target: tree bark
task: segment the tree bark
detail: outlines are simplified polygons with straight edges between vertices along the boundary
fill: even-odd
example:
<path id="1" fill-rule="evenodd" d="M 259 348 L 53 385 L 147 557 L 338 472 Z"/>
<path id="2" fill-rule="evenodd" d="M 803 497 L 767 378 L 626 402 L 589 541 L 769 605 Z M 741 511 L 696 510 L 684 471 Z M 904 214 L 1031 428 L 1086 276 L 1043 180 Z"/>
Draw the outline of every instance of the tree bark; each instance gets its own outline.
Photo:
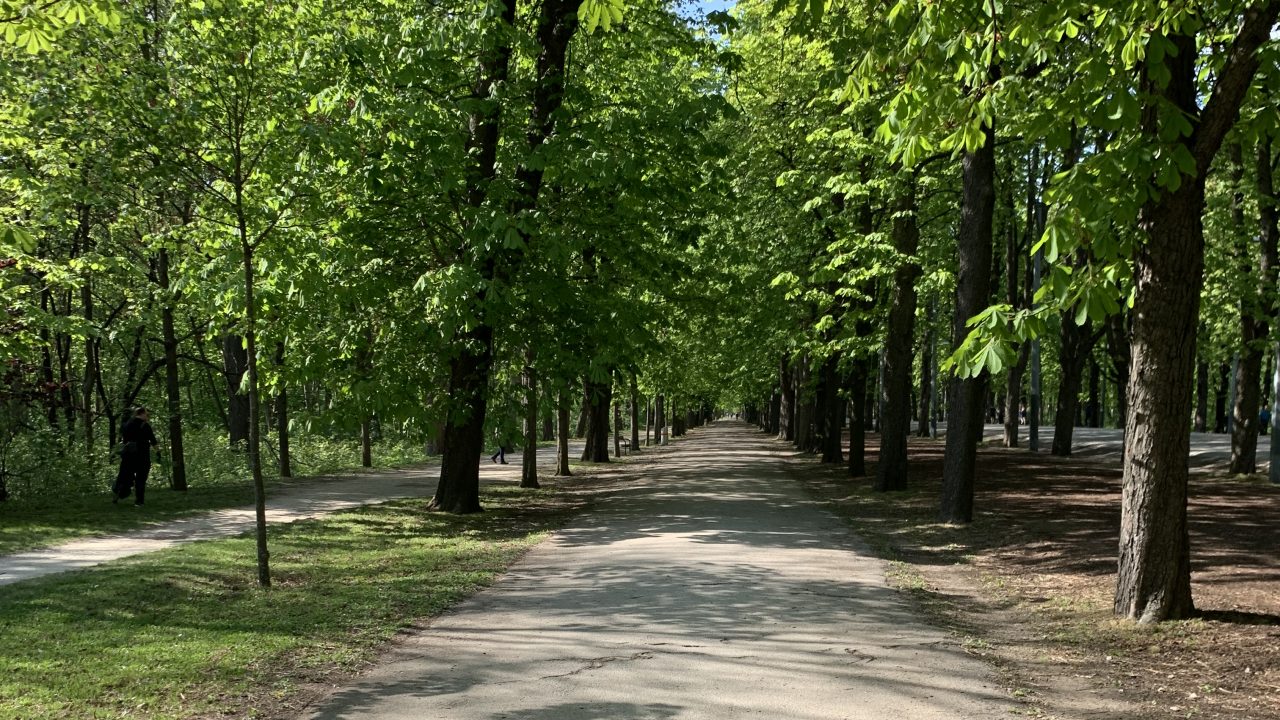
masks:
<path id="1" fill-rule="evenodd" d="M 919 242 L 916 199 L 915 176 L 904 179 L 895 199 L 892 229 L 894 248 L 901 258 L 894 274 L 894 284 L 888 313 L 883 362 L 883 383 L 881 388 L 880 403 L 883 410 L 876 478 L 873 486 L 878 492 L 905 490 L 908 484 L 908 436 L 910 432 L 912 354 L 917 303 L 916 285 L 921 274 L 921 269 L 915 257 Z"/>
<path id="2" fill-rule="evenodd" d="M 790 442 L 795 441 L 795 417 L 796 391 L 790 358 L 784 355 L 780 361 L 779 370 L 780 396 L 779 427 L 778 438 Z"/>
<path id="3" fill-rule="evenodd" d="M 613 438 L 614 458 L 621 457 L 621 414 L 620 401 L 615 397 L 613 404 Z"/>
<path id="4" fill-rule="evenodd" d="M 250 411 L 248 394 L 241 391 L 247 369 L 248 361 L 244 338 L 238 335 L 227 333 L 222 338 L 223 373 L 225 381 L 228 403 L 228 425 L 229 443 L 232 448 L 243 448 L 243 444 L 250 439 Z"/>
<path id="5" fill-rule="evenodd" d="M 857 359 L 853 363 L 849 376 L 849 402 L 851 410 L 849 459 L 848 468 L 850 476 L 860 478 L 867 476 L 865 460 L 866 408 L 868 374 L 866 359 Z"/>
<path id="6" fill-rule="evenodd" d="M 1051 452 L 1055 456 L 1068 457 L 1072 454 L 1073 434 L 1079 408 L 1079 395 L 1083 384 L 1084 374 L 1093 346 L 1095 337 L 1091 322 L 1086 320 L 1085 325 L 1077 325 L 1070 316 L 1073 311 L 1069 311 L 1062 316 L 1060 335 L 1060 355 L 1061 379 L 1056 407 L 1054 436 Z"/>
<path id="7" fill-rule="evenodd" d="M 630 438 L 631 452 L 640 452 L 639 425 L 639 405 L 640 399 L 637 379 L 634 373 L 630 377 L 630 413 L 631 433 Z"/>
<path id="8" fill-rule="evenodd" d="M 539 411 L 538 402 L 538 385 L 536 371 L 532 363 L 532 354 L 526 356 L 522 380 L 525 396 L 523 438 L 524 442 L 520 488 L 536 489 L 540 487 L 537 468 Z"/>
<path id="9" fill-rule="evenodd" d="M 1196 378 L 1196 406 L 1193 429 L 1197 433 L 1208 433 L 1208 411 L 1209 377 L 1210 368 L 1208 363 L 1202 360 L 1197 363 Z"/>
<path id="10" fill-rule="evenodd" d="M 569 393 L 567 389 L 560 389 L 557 406 L 557 463 L 556 476 L 570 476 L 569 455 L 570 413 L 570 404 Z"/>
<path id="11" fill-rule="evenodd" d="M 841 417 L 845 406 L 839 394 L 840 380 L 838 370 L 840 358 L 838 353 L 824 361 L 821 371 L 820 415 L 822 463 L 839 464 L 843 462 L 842 449 Z"/>
<path id="12" fill-rule="evenodd" d="M 585 444 L 581 460 L 589 462 L 609 462 L 609 416 L 612 392 L 611 383 L 596 383 L 589 380 L 584 380 L 584 393 L 587 400 L 585 411 L 587 418 L 585 434 Z"/>
<path id="13" fill-rule="evenodd" d="M 991 290 L 990 270 L 991 266 L 995 171 L 994 153 L 996 136 L 993 124 L 985 128 L 983 148 L 965 154 L 962 161 L 962 211 L 957 241 L 959 250 L 955 308 L 952 325 L 953 346 L 958 346 L 967 335 L 966 321 L 987 307 Z M 949 523 L 969 523 L 973 516 L 974 488 L 977 445 L 982 440 L 984 400 L 987 392 L 988 376 L 984 370 L 977 377 L 952 379 L 949 403 L 940 520 Z"/>
<path id="14" fill-rule="evenodd" d="M 1156 196 L 1143 208 L 1139 222 L 1147 242 L 1139 244 L 1135 265 L 1131 376 L 1124 462 L 1119 562 L 1114 610 L 1119 615 L 1144 622 L 1186 618 L 1194 611 L 1191 594 L 1187 498 L 1189 439 L 1186 426 L 1196 360 L 1196 332 L 1203 284 L 1205 180 L 1225 136 L 1236 121 L 1240 107 L 1259 64 L 1257 49 L 1268 40 L 1280 8 L 1280 0 L 1269 0 L 1246 8 L 1243 23 L 1225 58 L 1203 110 L 1198 107 L 1199 94 L 1196 81 L 1197 41 L 1192 35 L 1170 35 L 1175 51 L 1161 60 L 1168 82 L 1152 80 L 1150 64 L 1144 74 L 1144 91 L 1156 95 L 1191 120 L 1193 132 L 1180 140 L 1195 159 L 1195 175 L 1182 177 L 1179 187 Z M 1143 131 L 1153 138 L 1159 134 L 1161 116 L 1168 116 L 1154 100 L 1144 110 Z"/>
<path id="15" fill-rule="evenodd" d="M 161 247 L 157 263 L 158 279 L 166 294 L 162 309 L 162 333 L 165 367 L 165 381 L 168 416 L 170 463 L 170 483 L 173 490 L 186 491 L 188 486 L 185 469 L 185 462 L 180 379 L 178 361 L 178 344 L 175 328 L 173 308 L 173 298 L 174 290 L 169 279 L 169 257 L 167 249 Z"/>
<path id="16" fill-rule="evenodd" d="M 361 463 L 363 468 L 371 468 L 373 464 L 372 457 L 371 416 L 367 414 L 363 415 L 360 429 L 361 441 Z"/>
<path id="17" fill-rule="evenodd" d="M 1255 155 L 1260 205 L 1259 243 L 1255 275 L 1257 289 L 1252 297 L 1246 296 L 1242 302 L 1241 329 L 1243 348 L 1236 381 L 1237 392 L 1232 435 L 1232 450 L 1229 471 L 1236 474 L 1251 474 L 1257 471 L 1257 446 L 1261 406 L 1262 362 L 1269 331 L 1269 318 L 1274 309 L 1274 294 L 1277 253 L 1276 235 L 1273 231 L 1275 210 L 1270 204 L 1273 199 L 1271 155 L 1269 143 L 1260 142 Z M 1243 224 L 1242 209 L 1239 221 Z"/>
<path id="18" fill-rule="evenodd" d="M 280 386 L 275 398 L 275 415 L 277 435 L 279 450 L 279 473 L 282 478 L 292 477 L 291 462 L 288 393 L 287 385 L 282 378 Z M 275 355 L 275 363 L 282 373 L 285 361 L 285 341 L 277 341 Z"/>

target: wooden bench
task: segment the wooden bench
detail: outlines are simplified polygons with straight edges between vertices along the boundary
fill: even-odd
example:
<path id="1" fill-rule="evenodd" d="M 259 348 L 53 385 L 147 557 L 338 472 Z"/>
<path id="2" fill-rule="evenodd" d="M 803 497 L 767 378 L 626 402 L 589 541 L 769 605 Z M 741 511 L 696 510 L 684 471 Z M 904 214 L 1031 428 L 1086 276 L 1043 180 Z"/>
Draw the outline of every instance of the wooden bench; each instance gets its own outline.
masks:
<path id="1" fill-rule="evenodd" d="M 621 455 L 630 455 L 630 447 L 631 445 L 629 439 L 621 439 L 620 441 Z"/>

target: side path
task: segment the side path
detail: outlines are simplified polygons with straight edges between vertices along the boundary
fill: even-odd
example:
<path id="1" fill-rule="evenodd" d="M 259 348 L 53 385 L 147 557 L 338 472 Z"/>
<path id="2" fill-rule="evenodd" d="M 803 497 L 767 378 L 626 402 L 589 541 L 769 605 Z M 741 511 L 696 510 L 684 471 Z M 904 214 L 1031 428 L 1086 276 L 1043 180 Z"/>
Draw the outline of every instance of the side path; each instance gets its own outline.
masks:
<path id="1" fill-rule="evenodd" d="M 923 623 L 885 582 L 885 564 L 864 552 L 848 530 L 787 478 L 784 454 L 746 424 L 721 422 L 700 430 L 550 540 L 534 549 L 496 584 L 403 641 L 377 667 L 303 716 L 312 720 L 431 718 L 435 720 L 721 720 L 732 718 L 948 720 L 1003 717 L 1015 706 L 994 685 L 986 665 L 966 655 L 948 635 Z"/>
<path id="2" fill-rule="evenodd" d="M 181 543 L 232 536 L 251 531 L 254 527 L 254 508 L 247 506 L 213 511 L 179 520 L 160 523 L 127 533 L 82 539 L 37 550 L 0 557 L 0 586 L 61 572 L 71 571 L 138 554 L 164 549 Z M 270 524 L 282 524 L 315 517 L 353 507 L 407 497 L 426 497 L 434 491 L 438 478 L 438 463 L 411 469 L 379 471 L 330 479 L 319 479 L 288 486 L 268 495 L 267 519 Z M 492 464 L 487 456 L 481 460 L 481 482 L 519 482 L 521 454 L 508 453 L 508 466 Z M 553 463 L 555 449 L 540 450 L 539 457 Z M 575 458 L 581 455 L 582 444 L 570 444 L 570 456 Z M 121 505 L 120 512 L 140 512 L 131 505 Z"/>

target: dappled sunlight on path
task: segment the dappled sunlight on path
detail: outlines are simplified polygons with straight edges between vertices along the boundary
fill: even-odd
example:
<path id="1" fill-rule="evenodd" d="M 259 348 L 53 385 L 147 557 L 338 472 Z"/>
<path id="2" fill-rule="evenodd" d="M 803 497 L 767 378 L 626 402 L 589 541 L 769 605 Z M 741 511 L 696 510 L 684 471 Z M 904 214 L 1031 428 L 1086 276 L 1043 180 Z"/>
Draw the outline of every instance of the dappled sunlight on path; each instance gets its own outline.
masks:
<path id="1" fill-rule="evenodd" d="M 865 554 L 844 526 L 801 491 L 786 475 L 784 454 L 746 425 L 722 422 L 700 431 L 643 468 L 634 479 L 518 563 L 502 581 L 401 643 L 373 672 L 305 717 L 317 720 L 360 718 L 557 719 L 725 719 L 751 717 L 808 720 L 843 718 L 986 718 L 1004 715 L 1012 707 L 991 684 L 987 667 L 966 655 L 949 635 L 923 624 L 884 582 L 885 565 Z"/>

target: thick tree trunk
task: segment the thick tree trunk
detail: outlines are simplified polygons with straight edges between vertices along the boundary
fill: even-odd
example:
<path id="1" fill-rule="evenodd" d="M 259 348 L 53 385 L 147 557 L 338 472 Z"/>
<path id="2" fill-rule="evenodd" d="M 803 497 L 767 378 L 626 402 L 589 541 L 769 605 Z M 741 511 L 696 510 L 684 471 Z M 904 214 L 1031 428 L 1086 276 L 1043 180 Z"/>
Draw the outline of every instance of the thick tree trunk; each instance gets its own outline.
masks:
<path id="1" fill-rule="evenodd" d="M 455 357 L 451 358 L 448 386 L 449 412 L 445 427 L 443 453 L 439 480 L 429 508 L 460 514 L 480 512 L 479 493 L 479 460 L 484 452 L 484 425 L 487 406 L 489 378 L 492 365 L 493 330 L 486 324 L 479 324 L 472 329 L 460 334 Z"/>
<path id="2" fill-rule="evenodd" d="M 530 355 L 524 368 L 522 379 L 524 390 L 524 414 L 522 467 L 520 487 L 534 489 L 540 488 L 537 465 L 538 447 L 538 424 L 539 416 L 537 375 Z"/>
<path id="3" fill-rule="evenodd" d="M 789 441 L 795 441 L 795 417 L 796 391 L 791 363 L 789 356 L 785 356 L 781 359 L 779 367 L 780 402 L 778 439 Z"/>
<path id="4" fill-rule="evenodd" d="M 983 148 L 965 154 L 962 161 L 963 198 L 960 225 L 957 239 L 959 251 L 955 306 L 952 331 L 953 347 L 959 345 L 967 335 L 966 321 L 987 307 L 990 298 L 995 169 L 995 131 L 992 125 L 985 128 Z M 984 371 L 976 377 L 964 379 L 957 377 L 951 381 L 941 504 L 939 517 L 942 522 L 967 523 L 972 520 L 977 447 L 982 438 L 984 401 L 989 379 Z"/>
<path id="5" fill-rule="evenodd" d="M 596 383 L 586 379 L 584 383 L 584 393 L 588 402 L 585 408 L 587 419 L 585 434 L 585 444 L 581 460 L 589 462 L 609 462 L 609 416 L 612 392 L 611 383 Z"/>
<path id="6" fill-rule="evenodd" d="M 1168 36 L 1175 52 L 1166 53 L 1159 65 L 1165 78 L 1152 79 L 1152 64 L 1147 67 L 1143 90 L 1173 105 L 1180 123 L 1192 120 L 1192 133 L 1176 133 L 1195 162 L 1195 174 L 1181 177 L 1177 190 L 1166 190 L 1144 207 L 1139 222 L 1146 239 L 1136 254 L 1129 403 L 1124 461 L 1119 563 L 1114 609 L 1117 614 L 1144 622 L 1186 618 L 1194 611 L 1191 594 L 1187 498 L 1189 439 L 1186 426 L 1196 360 L 1196 334 L 1203 283 L 1205 180 L 1223 140 L 1234 123 L 1258 66 L 1257 49 L 1268 40 L 1280 8 L 1278 0 L 1247 6 L 1240 29 L 1215 77 L 1212 92 L 1201 113 L 1196 79 L 1197 41 L 1193 35 Z M 1143 131 L 1152 138 L 1161 134 L 1161 118 L 1174 116 L 1149 100 L 1143 115 Z"/>
<path id="7" fill-rule="evenodd" d="M 922 271 L 914 256 L 918 250 L 919 232 L 917 216 L 915 179 L 913 175 L 905 180 L 896 197 L 892 225 L 894 247 L 903 259 L 896 269 L 888 314 L 883 361 L 883 381 L 880 398 L 883 413 L 876 478 L 873 486 L 876 491 L 894 491 L 906 489 L 908 482 L 908 436 L 910 432 L 912 351 L 917 301 L 916 285 Z"/>
<path id="8" fill-rule="evenodd" d="M 244 338 L 238 335 L 226 334 L 222 338 L 223 373 L 226 387 L 228 406 L 228 423 L 229 445 L 234 448 L 242 448 L 250 435 L 249 395 L 241 391 L 247 369 L 248 361 Z"/>

